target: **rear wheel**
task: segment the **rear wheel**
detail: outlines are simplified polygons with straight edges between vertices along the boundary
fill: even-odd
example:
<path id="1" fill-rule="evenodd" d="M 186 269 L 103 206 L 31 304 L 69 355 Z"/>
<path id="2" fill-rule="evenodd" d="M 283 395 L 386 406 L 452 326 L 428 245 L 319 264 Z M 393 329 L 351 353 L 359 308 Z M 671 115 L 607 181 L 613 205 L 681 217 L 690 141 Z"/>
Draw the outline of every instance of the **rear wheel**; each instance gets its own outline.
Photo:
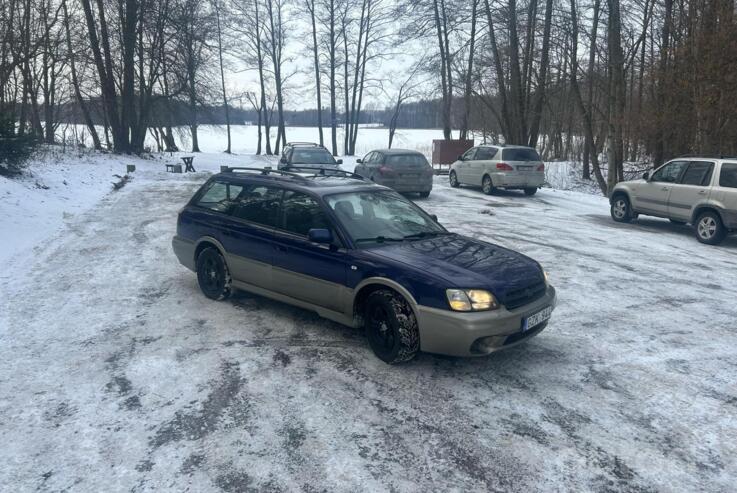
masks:
<path id="1" fill-rule="evenodd" d="M 459 180 L 458 182 L 457 176 L 455 171 L 450 171 L 449 176 L 449 180 L 450 186 L 454 188 L 458 188 L 460 185 Z"/>
<path id="2" fill-rule="evenodd" d="M 721 243 L 724 239 L 726 237 L 727 231 L 723 224 L 719 215 L 712 211 L 707 211 L 701 214 L 700 214 L 695 224 L 696 236 L 699 241 L 706 244 L 715 245 Z"/>
<path id="3" fill-rule="evenodd" d="M 489 175 L 484 175 L 483 179 L 482 180 L 482 190 L 485 194 L 489 195 L 493 193 L 496 189 L 493 185 L 491 178 Z"/>
<path id="4" fill-rule="evenodd" d="M 529 188 L 525 188 L 524 191 L 525 195 L 530 196 L 535 195 L 538 189 L 535 187 L 527 187 Z"/>
<path id="5" fill-rule="evenodd" d="M 222 256 L 216 248 L 208 247 L 201 252 L 197 258 L 196 262 L 198 283 L 202 291 L 208 298 L 220 301 L 228 298 L 231 294 L 231 277 L 227 266 Z"/>
<path id="6" fill-rule="evenodd" d="M 619 222 L 627 223 L 632 220 L 633 216 L 630 204 L 628 198 L 624 195 L 617 195 L 612 200 L 610 212 L 614 221 Z"/>
<path id="7" fill-rule="evenodd" d="M 396 292 L 382 288 L 370 294 L 366 302 L 365 313 L 365 327 L 369 344 L 378 358 L 387 363 L 394 364 L 412 360 L 418 352 L 420 344 L 418 325 L 413 311 L 405 299 Z"/>

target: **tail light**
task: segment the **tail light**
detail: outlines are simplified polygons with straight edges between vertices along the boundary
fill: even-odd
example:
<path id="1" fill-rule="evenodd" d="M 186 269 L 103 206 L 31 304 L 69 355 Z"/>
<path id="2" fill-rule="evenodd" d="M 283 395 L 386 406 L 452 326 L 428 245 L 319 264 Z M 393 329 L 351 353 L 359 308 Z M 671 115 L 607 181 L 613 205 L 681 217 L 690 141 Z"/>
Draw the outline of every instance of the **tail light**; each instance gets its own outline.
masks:
<path id="1" fill-rule="evenodd" d="M 513 169 L 509 164 L 502 162 L 498 163 L 497 163 L 496 167 L 498 170 L 509 171 L 513 171 Z"/>
<path id="2" fill-rule="evenodd" d="M 390 168 L 385 166 L 381 166 L 378 170 L 381 175 L 387 176 L 391 176 L 395 174 L 394 170 Z"/>
<path id="3" fill-rule="evenodd" d="M 544 172 L 545 170 L 545 165 L 546 164 L 542 163 L 537 167 L 537 171 Z"/>

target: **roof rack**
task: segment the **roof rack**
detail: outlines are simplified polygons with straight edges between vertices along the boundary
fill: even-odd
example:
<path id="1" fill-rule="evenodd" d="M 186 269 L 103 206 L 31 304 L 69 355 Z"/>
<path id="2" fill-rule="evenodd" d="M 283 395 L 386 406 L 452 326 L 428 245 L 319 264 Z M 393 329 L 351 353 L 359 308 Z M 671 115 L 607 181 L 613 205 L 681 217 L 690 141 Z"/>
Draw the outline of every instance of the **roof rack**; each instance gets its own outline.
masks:
<path id="1" fill-rule="evenodd" d="M 341 177 L 358 179 L 362 181 L 366 181 L 364 177 L 358 174 L 340 169 L 327 168 L 321 167 L 311 167 L 289 166 L 288 170 L 303 170 L 309 172 L 313 172 L 315 173 L 306 177 L 315 177 L 334 176 L 338 173 Z M 305 175 L 297 175 L 300 176 L 305 177 Z"/>
<path id="2" fill-rule="evenodd" d="M 289 142 L 284 146 L 305 146 L 320 147 L 324 147 L 319 144 L 312 142 L 307 142 L 295 141 L 293 142 Z"/>
<path id="3" fill-rule="evenodd" d="M 305 179 L 306 177 L 298 173 L 280 170 L 269 167 L 261 168 L 243 167 L 239 167 L 221 166 L 221 172 L 228 173 L 236 172 L 241 171 L 246 171 L 257 172 L 262 175 L 278 174 L 279 175 L 301 179 Z"/>
<path id="4" fill-rule="evenodd" d="M 690 158 L 716 159 L 737 159 L 737 157 L 724 155 L 710 154 L 684 154 L 671 159 Z"/>

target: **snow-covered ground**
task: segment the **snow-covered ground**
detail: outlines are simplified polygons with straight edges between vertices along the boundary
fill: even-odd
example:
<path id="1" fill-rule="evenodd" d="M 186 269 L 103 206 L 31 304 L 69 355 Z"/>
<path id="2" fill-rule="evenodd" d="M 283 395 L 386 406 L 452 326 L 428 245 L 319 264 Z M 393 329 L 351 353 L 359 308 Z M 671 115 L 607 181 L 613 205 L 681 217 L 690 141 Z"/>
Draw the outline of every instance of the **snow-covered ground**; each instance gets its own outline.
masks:
<path id="1" fill-rule="evenodd" d="M 476 189 L 449 189 L 446 177 L 437 177 L 431 197 L 417 202 L 452 230 L 522 251 L 544 264 L 558 290 L 560 303 L 547 330 L 525 344 L 481 359 L 459 359 L 424 354 L 405 366 L 387 366 L 373 356 L 363 335 L 299 309 L 243 293 L 224 303 L 211 302 L 199 293 L 195 276 L 177 263 L 170 246 L 178 210 L 219 164 L 263 166 L 274 159 L 204 153 L 195 157 L 196 174 L 166 175 L 163 163 L 178 161 L 178 155 L 143 160 L 88 155 L 32 171 L 49 190 L 34 188 L 34 178 L 0 186 L 0 211 L 2 265 L 0 287 L 0 485 L 8 491 L 71 489 L 81 491 L 163 490 L 510 491 L 733 491 L 737 473 L 737 283 L 737 238 L 731 237 L 719 248 L 698 244 L 688 228 L 645 217 L 628 226 L 611 222 L 605 197 L 545 188 L 532 198 L 510 192 L 487 197 Z M 110 193 L 110 184 L 129 162 L 138 168 L 125 188 Z M 40 229 L 29 235 L 12 214 L 23 214 Z M 20 250 L 12 240 L 17 235 L 26 239 Z"/>

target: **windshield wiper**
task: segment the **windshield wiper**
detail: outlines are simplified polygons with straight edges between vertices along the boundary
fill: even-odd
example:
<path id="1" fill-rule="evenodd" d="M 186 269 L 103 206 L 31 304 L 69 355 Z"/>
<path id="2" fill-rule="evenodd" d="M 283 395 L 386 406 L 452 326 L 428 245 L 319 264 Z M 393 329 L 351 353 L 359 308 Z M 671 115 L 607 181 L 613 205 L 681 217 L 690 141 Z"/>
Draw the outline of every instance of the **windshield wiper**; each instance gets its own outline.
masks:
<path id="1" fill-rule="evenodd" d="M 404 241 L 404 238 L 397 238 L 381 236 L 377 236 L 370 238 L 360 238 L 355 240 L 356 243 L 363 242 L 375 242 L 379 243 L 390 242 L 400 242 Z"/>
<path id="2" fill-rule="evenodd" d="M 410 239 L 421 239 L 452 234 L 445 231 L 433 231 L 431 232 L 422 232 L 404 236 L 403 239 L 407 240 Z"/>

